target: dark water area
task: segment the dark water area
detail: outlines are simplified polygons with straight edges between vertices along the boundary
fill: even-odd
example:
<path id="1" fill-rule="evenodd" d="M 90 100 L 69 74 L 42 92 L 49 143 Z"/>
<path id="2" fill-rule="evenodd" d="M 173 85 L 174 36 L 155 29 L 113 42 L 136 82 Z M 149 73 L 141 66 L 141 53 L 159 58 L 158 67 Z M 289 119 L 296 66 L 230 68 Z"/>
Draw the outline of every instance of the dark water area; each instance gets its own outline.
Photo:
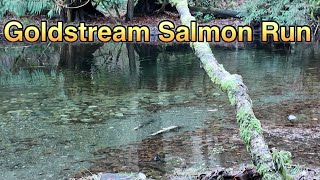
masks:
<path id="1" fill-rule="evenodd" d="M 113 43 L 72 45 L 68 44 L 56 44 L 36 46 L 8 47 L 0 49 L 0 103 L 0 157 L 0 179 L 64 179 L 89 175 L 100 172 L 120 173 L 142 172 L 151 178 L 162 179 L 167 174 L 190 175 L 218 167 L 227 167 L 244 166 L 251 161 L 239 136 L 238 127 L 235 120 L 234 108 L 229 105 L 226 95 L 213 85 L 200 67 L 200 63 L 188 45 L 158 45 Z M 294 157 L 294 163 L 319 168 L 320 163 L 320 48 L 318 44 L 298 45 L 290 51 L 283 48 L 233 48 L 213 47 L 213 51 L 218 61 L 231 73 L 240 74 L 249 89 L 249 94 L 253 101 L 255 113 L 262 123 L 265 137 L 270 147 L 291 151 Z M 179 126 L 177 130 L 153 136 L 151 134 L 169 126 Z M 287 120 L 289 114 L 297 117 L 297 121 L 293 123 Z"/>

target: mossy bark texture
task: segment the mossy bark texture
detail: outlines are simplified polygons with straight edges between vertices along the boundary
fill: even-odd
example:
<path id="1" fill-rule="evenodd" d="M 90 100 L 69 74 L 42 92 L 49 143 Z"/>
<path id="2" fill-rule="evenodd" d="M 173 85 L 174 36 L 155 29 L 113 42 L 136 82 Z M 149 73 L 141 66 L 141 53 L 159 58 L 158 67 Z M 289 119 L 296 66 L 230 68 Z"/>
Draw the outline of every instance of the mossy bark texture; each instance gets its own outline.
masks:
<path id="1" fill-rule="evenodd" d="M 236 117 L 240 127 L 240 134 L 247 147 L 247 149 L 251 155 L 254 163 L 257 167 L 257 170 L 263 175 L 263 179 L 274 180 L 278 180 L 283 179 L 281 174 L 277 170 L 273 161 L 272 155 L 264 139 L 260 122 L 255 116 L 252 107 L 252 102 L 247 92 L 247 88 L 243 82 L 241 76 L 236 74 L 233 75 L 226 71 L 222 65 L 218 63 L 212 52 L 208 43 L 204 42 L 193 42 L 191 45 L 201 62 L 203 67 L 212 81 L 214 83 L 221 87 L 222 90 L 227 93 L 230 103 L 235 106 L 237 117 Z M 190 22 L 196 20 L 191 14 L 189 9 L 187 0 L 170 0 L 170 3 L 177 8 L 183 25 L 190 27 Z"/>

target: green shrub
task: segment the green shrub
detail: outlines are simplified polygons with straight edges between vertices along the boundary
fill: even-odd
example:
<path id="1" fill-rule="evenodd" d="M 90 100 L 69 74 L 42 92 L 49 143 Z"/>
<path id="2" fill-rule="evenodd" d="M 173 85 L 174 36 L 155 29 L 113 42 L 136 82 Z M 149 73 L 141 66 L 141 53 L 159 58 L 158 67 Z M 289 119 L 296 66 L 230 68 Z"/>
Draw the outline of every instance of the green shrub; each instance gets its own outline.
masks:
<path id="1" fill-rule="evenodd" d="M 211 14 L 206 14 L 203 18 L 203 19 L 204 22 L 208 22 L 214 19 L 214 16 Z"/>
<path id="2" fill-rule="evenodd" d="M 272 20 L 277 22 L 282 25 L 300 25 L 307 24 L 311 19 L 311 15 L 312 11 L 318 4 L 320 0 L 273 0 L 275 1 L 255 0 L 257 1 L 246 0 L 241 9 L 241 15 L 247 24 L 253 21 Z"/>
<path id="3" fill-rule="evenodd" d="M 49 10 L 48 14 L 46 14 L 50 17 L 54 17 L 53 16 L 60 13 L 60 8 L 61 10 L 60 4 L 57 4 L 58 1 L 54 0 L 0 0 L 0 18 L 2 18 L 5 14 L 9 12 L 13 13 L 19 17 L 22 16 L 29 14 L 33 15 L 42 13 L 45 10 Z M 126 0 L 93 0 L 91 1 L 93 4 L 100 5 L 105 10 L 112 9 L 116 9 L 117 12 L 118 8 L 123 7 L 126 5 Z"/>
<path id="4" fill-rule="evenodd" d="M 190 6 L 203 7 L 208 7 L 222 9 L 237 9 L 242 2 L 244 0 L 188 0 L 188 2 Z"/>
<path id="5" fill-rule="evenodd" d="M 17 15 L 18 16 L 23 16 L 28 13 L 33 14 L 40 14 L 43 10 L 52 8 L 52 4 L 51 0 L 0 0 L 0 18 L 8 12 L 11 12 Z"/>

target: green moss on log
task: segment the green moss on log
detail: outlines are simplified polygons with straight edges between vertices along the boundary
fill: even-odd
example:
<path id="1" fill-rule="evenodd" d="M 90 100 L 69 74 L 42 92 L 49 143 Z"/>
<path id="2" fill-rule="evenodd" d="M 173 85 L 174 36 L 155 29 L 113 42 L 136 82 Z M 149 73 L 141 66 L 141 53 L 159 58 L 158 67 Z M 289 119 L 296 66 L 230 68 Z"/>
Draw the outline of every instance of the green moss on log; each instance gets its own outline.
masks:
<path id="1" fill-rule="evenodd" d="M 236 75 L 230 75 L 228 76 L 220 82 L 220 86 L 222 90 L 222 91 L 227 92 L 229 100 L 232 106 L 234 106 L 236 103 L 236 99 L 235 94 L 237 90 L 238 86 L 237 85 L 237 79 Z"/>
<path id="2" fill-rule="evenodd" d="M 255 157 L 258 172 L 263 176 L 262 180 L 279 180 L 283 179 L 279 172 L 281 172 L 283 177 L 287 180 L 287 164 L 292 157 L 285 153 L 280 153 L 272 154 L 273 159 L 270 152 L 266 150 L 267 145 L 263 144 L 262 148 L 264 153 L 261 153 L 261 148 L 250 144 L 256 140 L 253 138 L 262 139 L 262 128 L 259 120 L 255 116 L 252 110 L 250 97 L 246 93 L 246 88 L 242 82 L 240 75 L 232 75 L 225 70 L 222 65 L 217 62 L 216 61 L 212 53 L 210 46 L 207 42 L 195 42 L 190 44 L 195 53 L 201 60 L 202 65 L 213 83 L 218 85 L 223 91 L 227 93 L 229 100 L 232 105 L 236 105 L 237 109 L 237 121 L 240 127 L 240 135 L 244 142 L 248 151 L 250 151 L 254 159 Z M 178 9 L 182 23 L 190 28 L 190 22 L 195 20 L 188 9 L 188 0 L 170 0 L 169 2 Z M 275 168 L 276 164 L 280 163 L 279 167 Z M 237 102 L 238 99 L 241 102 Z M 264 143 L 263 139 L 261 143 Z M 252 152 L 250 149 L 252 147 Z"/>
<path id="3" fill-rule="evenodd" d="M 280 172 L 285 179 L 286 180 L 292 180 L 293 178 L 290 174 L 289 172 L 292 167 L 292 159 L 291 161 L 292 156 L 290 152 L 286 151 L 280 151 L 273 148 L 272 151 L 273 161 L 274 161 L 276 165 L 276 169 Z"/>

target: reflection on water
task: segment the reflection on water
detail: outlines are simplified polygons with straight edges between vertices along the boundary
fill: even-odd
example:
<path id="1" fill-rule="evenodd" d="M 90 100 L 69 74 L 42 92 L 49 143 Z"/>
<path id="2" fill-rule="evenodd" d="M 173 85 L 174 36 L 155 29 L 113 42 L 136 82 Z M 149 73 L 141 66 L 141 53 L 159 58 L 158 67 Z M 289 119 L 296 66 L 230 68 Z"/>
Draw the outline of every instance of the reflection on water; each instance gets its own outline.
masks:
<path id="1" fill-rule="evenodd" d="M 245 149 L 239 138 L 233 110 L 228 104 L 225 95 L 211 84 L 188 45 L 179 46 L 114 43 L 73 45 L 67 44 L 0 49 L 1 96 L 0 119 L 0 156 L 0 168 L 3 172 L 0 179 L 60 179 L 77 175 L 89 174 L 87 168 L 92 172 L 136 172 L 140 171 L 157 178 L 167 172 L 177 171 L 177 168 L 196 167 L 200 169 L 218 166 L 230 166 L 251 161 L 250 157 L 245 153 Z M 319 46 L 298 46 L 294 53 L 261 49 L 242 49 L 212 48 L 216 57 L 228 71 L 242 75 L 248 87 L 255 106 L 255 110 L 266 130 L 265 134 L 271 146 L 282 147 L 294 153 L 297 162 L 319 166 L 319 136 L 313 135 L 319 133 L 320 101 L 320 65 Z M 179 130 L 156 136 L 149 136 L 154 132 L 173 125 L 180 126 Z M 295 114 L 301 121 L 294 125 L 285 122 L 288 114 Z M 156 154 L 161 154 L 161 160 L 153 161 Z M 298 144 L 300 148 L 294 148 L 293 143 Z M 289 135 L 297 133 L 294 137 Z"/>

